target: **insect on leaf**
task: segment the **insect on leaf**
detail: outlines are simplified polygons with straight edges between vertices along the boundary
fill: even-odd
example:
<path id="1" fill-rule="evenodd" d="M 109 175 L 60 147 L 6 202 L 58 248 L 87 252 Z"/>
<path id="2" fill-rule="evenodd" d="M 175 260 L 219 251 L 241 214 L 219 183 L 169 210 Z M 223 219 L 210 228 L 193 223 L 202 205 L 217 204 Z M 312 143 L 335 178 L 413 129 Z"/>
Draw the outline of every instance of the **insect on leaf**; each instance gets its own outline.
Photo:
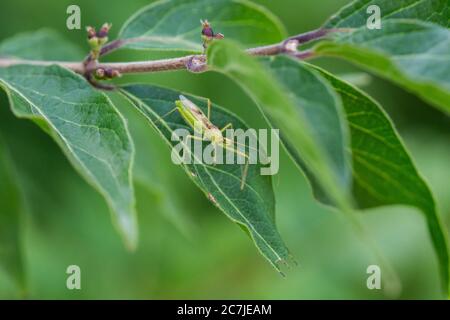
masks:
<path id="1" fill-rule="evenodd" d="M 289 253 L 275 226 L 275 201 L 272 186 L 271 177 L 260 175 L 260 165 L 250 165 L 244 189 L 240 189 L 243 168 L 243 164 L 224 164 L 208 165 L 204 163 L 182 164 L 187 174 L 204 193 L 206 197 L 232 220 L 244 228 L 252 238 L 261 253 L 275 268 L 279 269 L 279 263 L 289 259 Z M 178 112 L 168 113 L 175 108 L 175 101 L 179 100 L 180 92 L 150 85 L 127 85 L 121 90 L 130 100 L 133 105 L 147 118 L 150 123 L 160 134 L 171 148 L 180 142 L 171 141 L 173 131 L 180 128 L 188 130 L 193 134 L 193 130 L 184 120 Z M 233 123 L 233 128 L 246 130 L 247 128 L 243 122 L 234 115 L 213 103 L 211 111 L 211 122 L 220 128 L 229 123 Z M 206 99 L 183 94 L 200 108 L 207 115 L 207 103 Z"/>

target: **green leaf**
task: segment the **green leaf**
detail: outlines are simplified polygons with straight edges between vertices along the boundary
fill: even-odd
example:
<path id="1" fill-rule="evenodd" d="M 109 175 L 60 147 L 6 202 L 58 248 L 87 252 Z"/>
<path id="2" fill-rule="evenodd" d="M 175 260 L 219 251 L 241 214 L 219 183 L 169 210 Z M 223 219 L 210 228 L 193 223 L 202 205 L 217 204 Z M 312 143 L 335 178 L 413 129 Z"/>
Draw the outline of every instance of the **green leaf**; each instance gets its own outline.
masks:
<path id="1" fill-rule="evenodd" d="M 386 21 L 381 30 L 369 30 L 364 27 L 348 34 L 340 34 L 332 41 L 325 41 L 318 44 L 314 49 L 317 54 L 341 57 L 347 59 L 397 83 L 420 96 L 427 101 L 446 112 L 450 114 L 450 30 L 433 24 L 415 21 L 403 20 Z"/>
<path id="2" fill-rule="evenodd" d="M 44 67 L 38 66 L 19 65 L 6 68 L 0 68 L 0 86 L 7 92 L 13 112 L 18 116 L 34 120 L 56 140 L 76 168 L 105 198 L 113 213 L 114 221 L 130 247 L 135 247 L 137 240 L 137 230 L 134 206 L 134 194 L 131 182 L 131 170 L 134 148 L 124 120 L 107 97 L 101 92 L 95 90 L 80 76 L 70 71 L 57 66 Z"/>
<path id="3" fill-rule="evenodd" d="M 182 164 L 188 175 L 210 200 L 234 222 L 243 227 L 249 234 L 264 257 L 277 269 L 280 262 L 285 261 L 289 258 L 289 253 L 275 227 L 275 201 L 272 186 L 271 176 L 260 176 L 260 165 L 250 165 L 244 189 L 240 189 L 243 165 L 237 164 L 207 165 L 203 163 Z M 130 85 L 124 87 L 122 91 L 130 100 L 135 107 L 146 117 L 151 124 L 161 135 L 170 147 L 180 143 L 171 141 L 172 131 L 181 128 L 187 129 L 193 132 L 177 111 L 167 116 L 167 113 L 175 108 L 175 101 L 179 99 L 180 92 L 149 85 Z M 233 123 L 233 128 L 247 129 L 246 125 L 234 115 L 213 103 L 211 110 L 211 121 L 220 128 L 229 123 Z M 202 109 L 206 115 L 207 99 L 185 95 Z"/>
<path id="4" fill-rule="evenodd" d="M 25 278 L 24 265 L 22 256 L 21 239 L 21 217 L 23 213 L 23 208 L 20 193 L 13 174 L 13 167 L 5 146 L 0 139 L 0 228 L 0 269 L 4 270 L 8 276 L 10 276 L 20 289 L 25 290 Z"/>
<path id="5" fill-rule="evenodd" d="M 338 98 L 318 73 L 312 72 L 303 68 L 296 62 L 284 57 L 275 58 L 272 63 L 274 69 L 278 72 L 287 69 L 287 74 L 285 79 L 269 71 L 259 62 L 245 53 L 235 44 L 225 41 L 221 41 L 213 44 L 208 51 L 208 62 L 210 69 L 224 74 L 228 76 L 241 86 L 262 110 L 265 115 L 280 128 L 285 140 L 298 154 L 302 155 L 301 163 L 308 171 L 308 177 L 314 177 L 321 189 L 326 191 L 330 202 L 334 203 L 343 210 L 348 209 L 348 169 L 345 158 L 345 130 L 339 123 L 340 102 Z M 319 110 L 325 118 L 324 123 L 330 124 L 335 131 L 336 137 L 332 137 L 331 131 L 327 132 L 326 126 L 321 124 L 319 118 L 314 114 L 314 110 Z M 297 94 L 297 90 L 301 90 L 305 97 Z M 288 91 L 298 86 L 303 89 Z"/>
<path id="6" fill-rule="evenodd" d="M 349 151 L 352 155 L 353 161 L 353 196 L 359 208 L 363 209 L 386 205 L 402 204 L 415 207 L 422 211 L 425 216 L 429 232 L 438 258 L 441 277 L 447 293 L 449 289 L 449 256 L 446 232 L 440 220 L 432 194 L 429 188 L 418 172 L 388 116 L 374 100 L 358 89 L 340 80 L 327 72 L 311 65 L 315 70 L 319 70 L 328 80 L 340 96 L 343 103 L 351 135 L 351 147 Z"/>
<path id="7" fill-rule="evenodd" d="M 4 56 L 35 60 L 54 60 L 75 61 L 79 61 L 83 59 L 83 53 L 79 48 L 66 40 L 58 33 L 50 29 L 41 29 L 36 31 L 20 33 L 3 41 L 0 45 L 0 56 Z"/>
<path id="8" fill-rule="evenodd" d="M 233 39 L 248 46 L 253 46 L 281 41 L 285 35 L 284 28 L 278 19 L 266 9 L 260 6 L 244 0 L 175 0 L 171 1 L 158 1 L 140 10 L 129 19 L 122 28 L 119 35 L 121 39 L 142 38 L 137 41 L 130 42 L 126 47 L 137 49 L 145 49 L 198 52 L 202 51 L 201 29 L 200 19 L 206 19 L 211 22 L 214 32 L 224 34 L 226 38 Z"/>
<path id="9" fill-rule="evenodd" d="M 450 26 L 449 22 L 450 8 L 448 0 L 398 0 L 394 1 L 390 0 L 357 0 L 352 2 L 343 8 L 326 22 L 325 28 L 357 28 L 365 26 L 368 19 L 373 13 L 367 13 L 367 8 L 372 5 L 377 5 L 380 9 L 381 17 L 382 21 L 392 19 L 415 19 L 432 22 L 444 26 Z"/>

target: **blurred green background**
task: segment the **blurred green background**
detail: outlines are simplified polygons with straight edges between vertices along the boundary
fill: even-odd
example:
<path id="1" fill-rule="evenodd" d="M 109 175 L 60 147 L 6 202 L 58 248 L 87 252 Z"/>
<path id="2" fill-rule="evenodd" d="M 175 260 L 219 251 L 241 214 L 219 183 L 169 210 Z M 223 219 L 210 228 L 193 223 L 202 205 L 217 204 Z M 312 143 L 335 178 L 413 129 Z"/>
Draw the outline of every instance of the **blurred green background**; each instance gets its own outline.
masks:
<path id="1" fill-rule="evenodd" d="M 112 97 L 128 119 L 137 150 L 137 160 L 135 169 L 140 241 L 138 250 L 132 254 L 125 249 L 111 222 L 110 214 L 102 198 L 77 175 L 55 143 L 33 123 L 15 118 L 10 111 L 5 94 L 0 92 L 0 133 L 9 148 L 26 204 L 23 216 L 22 236 L 28 287 L 26 295 L 19 293 L 5 275 L 0 272 L 0 298 L 123 299 L 203 298 L 292 299 L 390 299 L 383 291 L 368 290 L 366 286 L 366 266 L 377 263 L 370 252 L 361 242 L 345 219 L 338 213 L 317 203 L 313 198 L 306 180 L 283 154 L 279 173 L 274 179 L 277 201 L 277 223 L 280 233 L 300 265 L 286 271 L 287 277 L 283 278 L 261 257 L 248 237 L 207 201 L 181 170 L 170 162 L 170 151 L 159 138 L 131 108 L 118 97 Z M 423 175 L 435 193 L 440 212 L 446 225 L 450 226 L 450 119 L 407 92 L 375 76 L 364 89 L 383 105 L 393 120 Z M 437 263 L 422 216 L 414 209 L 398 206 L 369 210 L 362 218 L 381 248 L 398 272 L 403 288 L 399 298 L 440 298 Z M 100 25 L 106 21 L 113 22 L 112 39 L 130 14 L 152 1 L 138 0 L 119 1 L 103 0 L 62 0 L 58 1 L 2 0 L 0 7 L 0 40 L 21 32 L 47 27 L 55 29 L 88 51 L 84 30 L 66 30 L 66 7 L 77 3 L 82 9 L 82 25 Z M 141 81 L 168 86 L 207 97 L 237 113 L 252 126 L 263 126 L 261 119 L 256 117 L 255 106 L 235 84 L 219 74 L 192 75 L 185 72 L 126 76 L 126 81 Z M 290 34 L 304 32 L 319 26 L 349 0 L 265 0 L 257 2 L 267 7 L 280 17 Z M 66 267 L 73 264 L 81 267 L 81 290 L 67 290 L 66 285 Z M 352 66 L 339 60 L 322 59 L 314 61 L 330 70 L 340 74 L 359 71 Z M 109 56 L 111 60 L 147 59 L 166 55 L 156 54 L 123 52 Z"/>

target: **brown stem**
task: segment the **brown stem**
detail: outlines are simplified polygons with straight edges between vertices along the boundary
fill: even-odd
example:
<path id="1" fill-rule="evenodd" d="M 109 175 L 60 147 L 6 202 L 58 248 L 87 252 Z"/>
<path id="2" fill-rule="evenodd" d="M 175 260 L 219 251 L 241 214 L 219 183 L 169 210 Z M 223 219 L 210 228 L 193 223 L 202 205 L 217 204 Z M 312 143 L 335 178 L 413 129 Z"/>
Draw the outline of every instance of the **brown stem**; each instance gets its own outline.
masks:
<path id="1" fill-rule="evenodd" d="M 187 69 L 187 63 L 195 56 L 185 56 L 185 57 L 166 59 L 145 61 L 131 62 L 107 63 L 103 63 L 99 64 L 99 67 L 108 68 L 119 71 L 121 74 L 130 73 L 138 73 L 155 72 L 177 70 L 183 69 Z"/>
<path id="2" fill-rule="evenodd" d="M 27 64 L 44 66 L 57 65 L 70 69 L 75 72 L 83 75 L 90 74 L 98 68 L 117 70 L 120 74 L 135 73 L 145 73 L 176 70 L 186 69 L 193 72 L 201 72 L 206 70 L 206 55 L 189 55 L 184 57 L 157 60 L 130 62 L 102 63 L 96 63 L 94 67 L 89 62 L 89 58 L 82 62 L 48 61 L 26 60 L 11 58 L 0 58 L 0 68 L 21 64 Z M 297 51 L 297 46 L 308 42 L 322 38 L 333 32 L 342 32 L 349 31 L 349 29 L 319 29 L 310 32 L 291 37 L 279 43 L 271 45 L 252 48 L 246 50 L 247 54 L 258 56 L 265 56 L 281 54 L 287 54 L 300 59 L 310 58 L 315 54 L 311 51 Z M 134 39 L 117 40 L 110 42 L 102 48 L 100 55 L 105 55 L 123 46 L 124 44 L 142 40 L 142 38 L 132 38 Z"/>

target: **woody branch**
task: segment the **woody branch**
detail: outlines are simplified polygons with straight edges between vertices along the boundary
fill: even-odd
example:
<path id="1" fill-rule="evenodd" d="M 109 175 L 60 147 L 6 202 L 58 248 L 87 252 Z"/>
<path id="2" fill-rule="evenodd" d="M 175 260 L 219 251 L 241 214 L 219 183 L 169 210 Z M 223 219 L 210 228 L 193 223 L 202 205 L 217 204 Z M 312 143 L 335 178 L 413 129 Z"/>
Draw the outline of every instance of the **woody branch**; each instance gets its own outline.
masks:
<path id="1" fill-rule="evenodd" d="M 153 60 L 130 62 L 99 63 L 99 58 L 108 54 L 120 48 L 129 43 L 145 41 L 145 38 L 119 39 L 106 43 L 108 32 L 111 26 L 110 24 L 104 24 L 97 33 L 94 28 L 88 27 L 88 41 L 91 46 L 91 52 L 83 62 L 51 61 L 28 60 L 11 58 L 0 58 L 0 68 L 21 64 L 39 65 L 41 66 L 58 65 L 69 69 L 84 76 L 90 81 L 110 79 L 124 74 L 137 73 L 146 73 L 177 70 L 187 70 L 193 72 L 202 72 L 207 70 L 206 54 L 189 55 L 176 58 Z M 247 49 L 246 51 L 249 55 L 258 56 L 268 56 L 282 54 L 290 55 L 299 59 L 306 59 L 311 57 L 315 54 L 312 50 L 299 51 L 298 47 L 305 43 L 325 37 L 330 33 L 348 31 L 348 29 L 318 29 L 313 31 L 297 35 L 275 44 Z M 213 33 L 208 24 L 206 31 L 207 35 L 205 37 L 205 24 L 203 24 L 202 36 L 204 40 L 203 44 L 205 48 L 215 38 L 222 39 L 223 35 Z"/>

